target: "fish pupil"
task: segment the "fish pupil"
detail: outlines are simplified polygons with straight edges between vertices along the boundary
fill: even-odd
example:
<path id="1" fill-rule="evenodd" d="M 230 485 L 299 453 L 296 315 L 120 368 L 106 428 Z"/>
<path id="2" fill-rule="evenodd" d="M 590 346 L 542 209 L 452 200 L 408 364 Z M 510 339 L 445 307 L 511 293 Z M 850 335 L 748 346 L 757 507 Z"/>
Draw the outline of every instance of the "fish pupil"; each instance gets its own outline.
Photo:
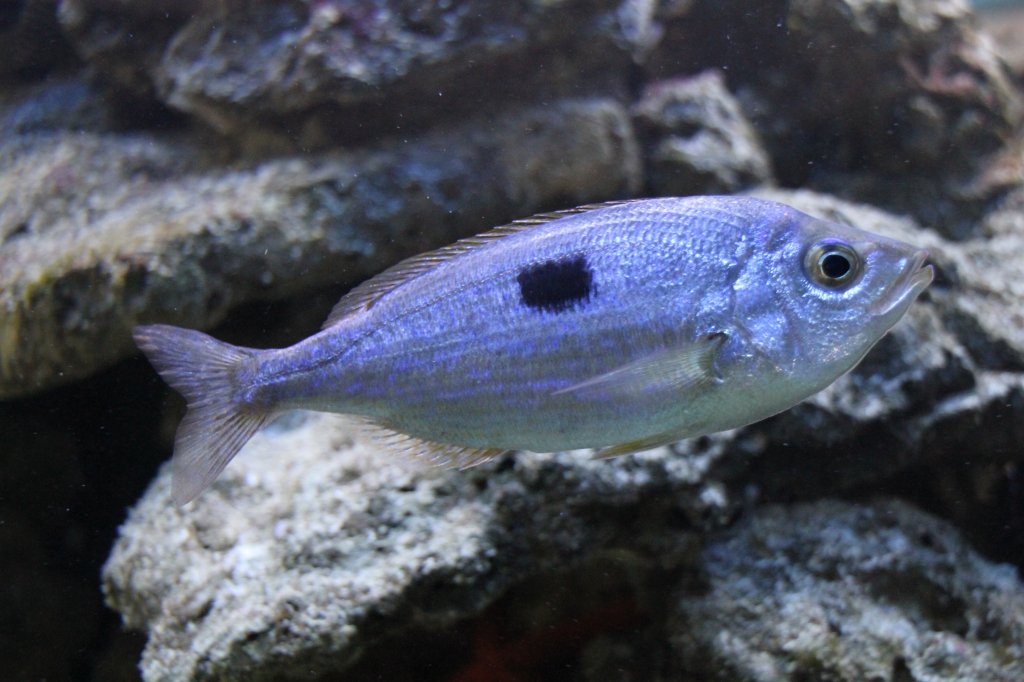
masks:
<path id="1" fill-rule="evenodd" d="M 841 279 L 847 275 L 852 270 L 852 265 L 847 257 L 838 253 L 826 254 L 821 260 L 819 264 L 824 275 L 831 279 Z"/>
<path id="2" fill-rule="evenodd" d="M 556 260 L 550 260 L 523 268 L 517 276 L 522 302 L 529 307 L 550 312 L 562 312 L 590 299 L 593 293 L 593 274 L 584 256 L 580 255 Z"/>

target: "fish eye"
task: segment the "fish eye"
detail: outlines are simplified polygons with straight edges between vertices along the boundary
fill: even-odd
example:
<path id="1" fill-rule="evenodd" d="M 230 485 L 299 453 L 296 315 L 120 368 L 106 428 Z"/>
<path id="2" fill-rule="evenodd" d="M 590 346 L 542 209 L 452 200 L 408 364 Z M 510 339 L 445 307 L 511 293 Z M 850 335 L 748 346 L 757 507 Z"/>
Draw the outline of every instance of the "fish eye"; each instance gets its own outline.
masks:
<path id="1" fill-rule="evenodd" d="M 841 288 L 855 281 L 861 270 L 861 261 L 856 251 L 846 244 L 839 242 L 830 241 L 820 243 L 809 249 L 805 258 L 805 268 L 811 281 L 821 286 L 829 288 Z"/>

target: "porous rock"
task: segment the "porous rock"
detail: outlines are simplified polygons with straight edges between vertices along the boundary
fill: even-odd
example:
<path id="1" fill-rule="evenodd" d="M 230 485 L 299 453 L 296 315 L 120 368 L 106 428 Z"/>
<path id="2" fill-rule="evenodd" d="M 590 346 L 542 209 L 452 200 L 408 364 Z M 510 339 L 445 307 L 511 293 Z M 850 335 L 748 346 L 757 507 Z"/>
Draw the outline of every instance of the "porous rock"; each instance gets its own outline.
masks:
<path id="1" fill-rule="evenodd" d="M 65 0 L 60 17 L 78 51 L 102 81 L 135 98 L 185 112 L 242 144 L 292 150 L 345 145 L 362 146 L 396 130 L 415 133 L 439 122 L 487 112 L 496 115 L 513 105 L 598 93 L 627 100 L 634 61 L 642 65 L 647 83 L 694 76 L 710 68 L 721 69 L 767 148 L 778 179 L 787 186 L 803 186 L 908 213 L 955 238 L 967 238 L 985 211 L 1022 178 L 1019 131 L 1024 111 L 1020 94 L 987 36 L 979 32 L 967 0 L 817 0 L 709 3 L 629 1 L 419 4 L 384 0 L 354 4 L 338 2 L 124 3 L 107 0 Z M 670 158 L 691 157 L 700 135 L 678 150 L 687 135 L 667 137 L 657 153 Z"/>
<path id="2" fill-rule="evenodd" d="M 141 97 L 150 97 L 199 118 L 232 137 L 247 137 L 252 126 L 282 129 L 301 146 L 336 144 L 340 138 L 355 144 L 396 127 L 408 130 L 471 110 L 490 109 L 482 94 L 488 83 L 501 82 L 505 85 L 498 108 L 516 99 L 563 96 L 588 92 L 587 82 L 621 83 L 633 51 L 646 41 L 653 2 L 629 0 L 620 11 L 618 0 L 565 0 L 509 3 L 502 0 L 468 3 L 411 3 L 395 0 L 302 2 L 192 3 L 169 9 L 174 3 L 147 3 L 148 9 L 113 8 L 107 0 L 69 0 L 62 9 L 63 22 L 82 54 L 105 75 Z"/>
<path id="3" fill-rule="evenodd" d="M 725 194 L 734 193 L 759 185 L 771 184 L 773 180 L 770 162 L 756 132 L 747 120 L 735 98 L 728 92 L 721 72 L 709 71 L 695 77 L 649 84 L 632 110 L 639 138 L 643 144 L 648 194 L 652 196 L 684 196 L 694 194 Z"/>
<path id="4" fill-rule="evenodd" d="M 768 680 L 825 670 L 839 680 L 886 679 L 944 680 L 1017 679 L 1024 622 L 1024 589 L 1012 568 L 981 560 L 949 525 L 900 503 L 848 504 L 829 502 L 757 510 L 736 529 L 714 531 L 702 553 L 700 534 L 725 522 L 722 488 L 708 477 L 709 467 L 726 455 L 721 442 L 679 456 L 665 449 L 609 463 L 574 455 L 523 455 L 467 472 L 427 471 L 389 456 L 334 417 L 306 415 L 259 435 L 221 481 L 186 510 L 172 507 L 166 471 L 132 512 L 103 574 L 108 601 L 132 627 L 147 629 L 148 641 L 141 665 L 144 679 L 321 679 L 356 666 L 377 671 L 384 664 L 360 658 L 384 655 L 413 632 L 444 631 L 481 614 L 507 591 L 532 580 L 535 597 L 514 601 L 527 611 L 562 594 L 574 567 L 604 556 L 605 567 L 633 576 L 624 579 L 644 610 L 642 635 L 604 636 L 581 654 L 596 681 L 610 669 L 644 670 L 634 653 L 657 642 L 657 668 L 669 678 L 697 670 L 713 679 Z"/>
<path id="5" fill-rule="evenodd" d="M 1019 39 L 1024 31 L 1024 10 L 1020 6 L 1004 5 L 1000 3 L 987 9 L 979 15 L 979 23 L 984 33 L 991 37 L 994 44 L 994 49 L 1005 62 L 1010 72 L 1019 83 L 1024 83 L 1024 43 Z"/>
<path id="6" fill-rule="evenodd" d="M 1020 184 L 1021 162 L 1015 136 L 1022 117 L 1021 96 L 985 36 L 979 35 L 966 0 L 805 0 L 756 3 L 730 0 L 699 5 L 679 18 L 666 19 L 664 36 L 646 66 L 658 80 L 709 67 L 726 69 L 731 90 L 736 93 L 765 144 L 781 184 L 807 187 L 906 213 L 954 238 L 966 238 L 976 229 L 979 217 L 1008 190 Z"/>
<path id="7" fill-rule="evenodd" d="M 482 117 L 413 138 L 390 140 L 368 151 L 231 162 L 223 146 L 180 132 L 161 136 L 61 130 L 26 133 L 3 140 L 0 167 L 0 398 L 27 394 L 92 374 L 130 351 L 130 326 L 146 320 L 208 326 L 223 318 L 229 308 L 249 300 L 279 298 L 319 286 L 353 284 L 396 260 L 537 210 L 632 194 L 639 189 L 639 157 L 626 111 L 610 100 L 569 100 L 555 105 L 509 112 L 500 119 Z"/>
<path id="8" fill-rule="evenodd" d="M 211 489 L 186 508 L 173 508 L 166 470 L 130 515 L 103 573 L 107 599 L 129 625 L 149 632 L 142 668 L 145 679 L 275 679 L 279 676 L 312 677 L 349 668 L 367 648 L 414 628 L 440 630 L 479 613 L 510 586 L 549 570 L 560 570 L 612 547 L 648 552 L 667 567 L 685 560 L 695 549 L 685 527 L 721 512 L 717 490 L 702 485 L 703 472 L 721 451 L 713 448 L 689 458 L 671 458 L 666 450 L 621 461 L 615 466 L 570 454 L 519 456 L 463 472 L 426 470 L 352 435 L 351 427 L 332 415 L 305 415 L 260 433 Z M 665 536 L 666 522 L 679 532 Z"/>
<path id="9" fill-rule="evenodd" d="M 846 682 L 869 680 L 935 682 L 1010 682 L 1024 678 L 1024 586 L 1013 567 L 983 561 L 951 526 L 895 500 L 855 506 L 831 501 L 814 504 L 762 508 L 738 526 L 707 543 L 699 563 L 706 581 L 704 591 L 680 594 L 669 628 L 682 669 L 699 679 L 756 682 L 789 679 L 824 679 Z"/>
<path id="10" fill-rule="evenodd" d="M 71 73 L 59 75 L 53 74 L 41 83 L 28 83 L 4 88 L 0 93 L 0 138 L 9 141 L 16 137 L 45 132 L 67 131 L 114 132 L 122 126 L 117 112 L 95 87 L 80 74 Z"/>

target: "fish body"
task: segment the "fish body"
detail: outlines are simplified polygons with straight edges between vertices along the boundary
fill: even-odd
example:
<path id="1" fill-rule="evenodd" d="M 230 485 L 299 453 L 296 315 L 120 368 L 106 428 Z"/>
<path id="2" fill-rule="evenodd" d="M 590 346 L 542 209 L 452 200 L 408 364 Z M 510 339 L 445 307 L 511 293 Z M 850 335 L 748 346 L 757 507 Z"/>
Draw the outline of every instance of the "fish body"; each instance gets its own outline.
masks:
<path id="1" fill-rule="evenodd" d="M 160 373 L 190 401 L 175 447 L 175 498 L 184 503 L 205 488 L 268 416 L 284 409 L 303 408 L 357 415 L 392 432 L 409 435 L 411 445 L 445 464 L 465 466 L 507 450 L 551 451 L 603 447 L 606 454 L 618 454 L 748 424 L 781 411 L 820 390 L 854 366 L 902 315 L 933 277 L 923 250 L 848 226 L 817 219 L 782 204 L 746 197 L 689 197 L 631 201 L 535 217 L 403 262 L 357 288 L 341 300 L 322 331 L 289 348 L 261 351 L 228 346 L 198 332 L 159 325 L 138 327 L 135 338 Z"/>

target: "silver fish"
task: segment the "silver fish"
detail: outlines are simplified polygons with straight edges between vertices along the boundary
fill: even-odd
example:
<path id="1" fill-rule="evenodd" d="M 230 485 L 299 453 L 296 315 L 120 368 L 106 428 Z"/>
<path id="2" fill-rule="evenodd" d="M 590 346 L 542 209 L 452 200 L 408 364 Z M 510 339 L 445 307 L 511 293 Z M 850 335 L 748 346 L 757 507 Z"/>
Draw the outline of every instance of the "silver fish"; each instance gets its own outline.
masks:
<path id="1" fill-rule="evenodd" d="M 901 317 L 934 277 L 924 250 L 852 227 L 817 219 L 779 203 L 744 197 L 692 197 L 639 200 L 585 207 L 523 220 L 404 261 L 343 296 L 320 332 L 286 349 L 258 350 L 231 346 L 196 331 L 161 325 L 137 326 L 134 339 L 163 378 L 186 398 L 189 408 L 177 432 L 173 465 L 173 498 L 182 505 L 203 491 L 268 418 L 281 410 L 301 408 L 357 415 L 390 432 L 408 436 L 407 447 L 448 466 L 468 466 L 509 450 L 551 451 L 602 447 L 601 455 L 616 455 L 752 423 L 791 407 L 848 372 Z"/>

